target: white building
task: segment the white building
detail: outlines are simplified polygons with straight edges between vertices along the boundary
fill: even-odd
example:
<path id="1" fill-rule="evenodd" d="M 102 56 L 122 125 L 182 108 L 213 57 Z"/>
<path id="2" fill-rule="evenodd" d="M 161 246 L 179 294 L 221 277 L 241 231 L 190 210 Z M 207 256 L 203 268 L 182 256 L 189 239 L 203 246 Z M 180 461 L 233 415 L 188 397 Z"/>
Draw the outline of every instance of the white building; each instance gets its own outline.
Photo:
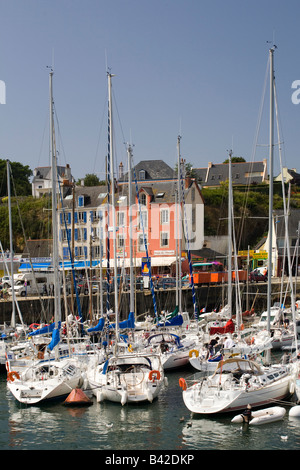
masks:
<path id="1" fill-rule="evenodd" d="M 52 192 L 52 185 L 51 166 L 47 166 L 45 167 L 39 167 L 35 168 L 33 172 L 32 189 L 32 196 L 38 198 L 47 193 Z M 73 178 L 71 174 L 71 169 L 68 164 L 65 166 L 59 166 L 57 167 L 59 179 L 59 183 L 61 184 L 65 182 L 73 183 L 74 182 Z"/>

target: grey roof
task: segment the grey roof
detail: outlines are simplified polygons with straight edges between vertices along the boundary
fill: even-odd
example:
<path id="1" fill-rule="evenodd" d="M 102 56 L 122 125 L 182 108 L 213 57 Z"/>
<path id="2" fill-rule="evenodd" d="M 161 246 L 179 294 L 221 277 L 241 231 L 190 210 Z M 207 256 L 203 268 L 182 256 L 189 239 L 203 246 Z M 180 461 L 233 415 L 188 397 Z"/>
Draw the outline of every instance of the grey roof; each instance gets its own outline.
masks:
<path id="1" fill-rule="evenodd" d="M 292 183 L 299 184 L 300 184 L 300 174 L 298 173 L 293 169 L 288 169 L 288 172 L 292 178 Z"/>
<path id="2" fill-rule="evenodd" d="M 290 214 L 288 218 L 288 230 L 289 238 L 296 239 L 298 236 L 298 232 L 300 220 L 300 209 L 291 209 Z M 284 238 L 285 234 L 285 227 L 284 212 L 285 211 L 281 210 L 274 211 L 275 221 L 275 225 L 276 235 L 277 239 Z"/>
<path id="3" fill-rule="evenodd" d="M 218 258 L 225 258 L 226 256 L 226 254 L 221 253 L 209 248 L 203 248 L 199 250 L 192 250 L 190 251 L 192 256 L 201 258 L 206 259 L 209 261 L 213 261 L 217 259 Z"/>
<path id="4" fill-rule="evenodd" d="M 232 163 L 232 180 L 233 184 L 243 184 L 260 183 L 264 180 L 265 168 L 265 164 L 262 160 L 261 162 L 242 162 Z M 225 181 L 228 180 L 229 174 L 229 167 L 227 163 L 223 163 L 221 164 L 211 164 L 206 168 L 193 168 L 193 172 L 199 184 L 203 186 L 216 186 Z"/>
<path id="5" fill-rule="evenodd" d="M 75 207 L 78 208 L 78 196 L 84 196 L 84 208 L 94 208 L 99 206 L 105 199 L 107 195 L 107 186 L 75 186 Z M 70 193 L 67 198 L 64 198 L 64 207 L 71 209 L 72 205 L 72 196 Z"/>
<path id="6" fill-rule="evenodd" d="M 51 180 L 52 177 L 51 172 L 51 166 L 45 166 L 43 167 L 39 167 L 35 168 L 35 174 L 33 177 L 32 182 L 38 181 L 42 179 L 49 180 Z M 63 179 L 65 175 L 67 166 L 57 166 L 58 175 Z"/>
<path id="7" fill-rule="evenodd" d="M 27 246 L 25 246 L 23 253 L 23 257 L 38 258 L 47 258 L 51 256 L 52 252 L 52 248 L 53 244 L 52 239 L 40 239 L 38 240 L 27 240 Z"/>
<path id="8" fill-rule="evenodd" d="M 178 183 L 176 179 L 172 181 L 139 182 L 137 183 L 139 194 L 142 190 L 151 196 L 151 203 L 175 203 L 175 193 L 178 187 Z M 128 185 L 120 185 L 120 194 L 128 197 Z M 133 192 L 134 198 L 136 193 L 136 188 L 134 183 L 133 186 Z M 188 192 L 189 188 L 185 188 L 185 195 Z"/>
<path id="9" fill-rule="evenodd" d="M 168 165 L 162 160 L 142 160 L 138 164 L 134 166 L 134 170 L 137 181 L 141 181 L 140 175 L 140 171 L 143 170 L 145 171 L 145 179 L 143 179 L 147 181 L 152 180 L 165 180 L 172 179 L 176 178 L 175 171 Z M 128 173 L 125 173 L 122 178 L 119 179 L 119 183 L 128 181 Z"/>

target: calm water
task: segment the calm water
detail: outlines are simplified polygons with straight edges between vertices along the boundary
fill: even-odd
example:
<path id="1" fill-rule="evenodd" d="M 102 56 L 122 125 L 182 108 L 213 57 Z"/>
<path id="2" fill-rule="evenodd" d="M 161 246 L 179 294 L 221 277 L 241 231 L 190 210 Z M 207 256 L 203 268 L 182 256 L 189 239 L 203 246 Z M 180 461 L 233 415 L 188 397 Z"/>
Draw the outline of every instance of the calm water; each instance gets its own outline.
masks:
<path id="1" fill-rule="evenodd" d="M 169 385 L 163 394 L 152 404 L 133 406 L 129 405 L 123 406 L 107 402 L 99 404 L 95 400 L 92 406 L 83 408 L 68 408 L 58 402 L 44 405 L 29 407 L 18 404 L 6 389 L 6 374 L 2 372 L 0 378 L 0 449 L 5 450 L 103 450 L 128 451 L 139 450 L 185 452 L 199 450 L 297 450 L 300 446 L 300 418 L 292 419 L 288 417 L 288 413 L 283 421 L 253 428 L 231 423 L 231 416 L 204 418 L 191 418 L 189 412 L 184 405 L 178 379 L 192 374 L 194 370 L 188 369 L 167 374 Z M 287 412 L 291 408 L 287 405 Z"/>

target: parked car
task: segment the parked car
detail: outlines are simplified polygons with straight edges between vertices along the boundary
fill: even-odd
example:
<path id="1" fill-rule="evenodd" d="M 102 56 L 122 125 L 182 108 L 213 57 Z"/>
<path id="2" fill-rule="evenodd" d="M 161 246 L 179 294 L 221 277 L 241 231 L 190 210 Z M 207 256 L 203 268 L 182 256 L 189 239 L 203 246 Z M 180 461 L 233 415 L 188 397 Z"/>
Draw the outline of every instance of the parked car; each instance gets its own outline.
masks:
<path id="1" fill-rule="evenodd" d="M 2 284 L 4 288 L 12 287 L 11 286 L 11 276 L 6 275 L 2 277 Z"/>
<path id="2" fill-rule="evenodd" d="M 268 275 L 266 270 L 264 271 L 258 270 L 260 269 L 256 269 L 252 271 L 251 271 L 249 275 L 249 281 L 252 282 L 257 282 L 261 281 L 262 282 L 266 282 L 268 278 Z"/>
<path id="3" fill-rule="evenodd" d="M 156 289 L 164 289 L 175 288 L 176 286 L 176 280 L 175 278 L 167 277 L 161 277 L 163 278 L 159 278 L 154 285 Z"/>

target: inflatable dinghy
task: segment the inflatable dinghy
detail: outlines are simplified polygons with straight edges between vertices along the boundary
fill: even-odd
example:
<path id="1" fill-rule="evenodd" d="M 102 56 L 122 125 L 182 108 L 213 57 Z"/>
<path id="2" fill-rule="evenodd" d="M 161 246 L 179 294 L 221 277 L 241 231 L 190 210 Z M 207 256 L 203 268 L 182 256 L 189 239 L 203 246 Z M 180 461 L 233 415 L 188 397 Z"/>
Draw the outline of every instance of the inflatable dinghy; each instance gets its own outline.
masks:
<path id="1" fill-rule="evenodd" d="M 276 407 L 271 407 L 251 412 L 252 417 L 248 425 L 259 425 L 273 422 L 278 421 L 284 418 L 286 411 L 284 407 L 274 406 Z M 244 423 L 244 418 L 242 414 L 236 416 L 230 421 L 233 423 Z"/>

